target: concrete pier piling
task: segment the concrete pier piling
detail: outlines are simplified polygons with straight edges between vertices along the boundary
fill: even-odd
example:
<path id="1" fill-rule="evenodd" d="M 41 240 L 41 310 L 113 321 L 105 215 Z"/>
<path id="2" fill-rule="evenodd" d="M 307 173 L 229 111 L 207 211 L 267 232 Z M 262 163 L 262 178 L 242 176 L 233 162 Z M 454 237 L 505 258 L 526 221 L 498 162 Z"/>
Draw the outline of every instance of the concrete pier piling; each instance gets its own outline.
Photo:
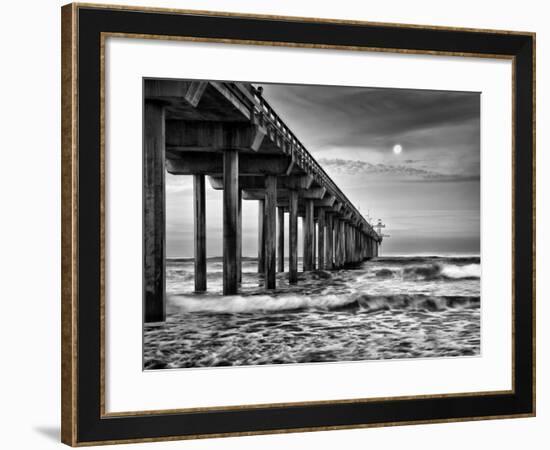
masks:
<path id="1" fill-rule="evenodd" d="M 231 150 L 226 150 L 223 155 L 223 182 L 224 186 L 223 195 L 223 295 L 233 295 L 237 293 L 238 289 L 238 266 L 237 262 L 238 246 L 238 191 L 239 155 L 237 151 Z"/>
<path id="2" fill-rule="evenodd" d="M 194 257 L 195 279 L 195 292 L 204 292 L 207 288 L 206 263 L 206 222 L 205 199 L 205 182 L 204 175 L 194 175 L 193 185 L 194 203 Z"/>
<path id="3" fill-rule="evenodd" d="M 265 243 L 265 285 L 267 289 L 275 289 L 276 279 L 276 214 L 277 178 L 274 176 L 267 176 L 265 182 L 266 189 L 265 196 L 265 205 L 264 203 L 265 213 L 264 235 Z"/>
<path id="4" fill-rule="evenodd" d="M 298 194 L 296 190 L 290 190 L 289 193 L 289 284 L 296 284 L 298 276 L 297 274 L 298 270 Z"/>
<path id="5" fill-rule="evenodd" d="M 314 244 L 314 205 L 313 200 L 307 199 L 305 202 L 305 217 L 303 229 L 303 271 L 309 271 L 313 270 Z"/>
<path id="6" fill-rule="evenodd" d="M 332 270 L 334 267 L 334 242 L 333 219 L 333 213 L 326 213 L 326 237 L 325 268 L 328 270 Z"/>
<path id="7" fill-rule="evenodd" d="M 165 109 L 161 103 L 153 101 L 146 101 L 144 107 L 144 140 L 143 144 L 144 182 L 144 271 L 145 322 L 165 321 L 165 315 L 165 161 Z"/>
<path id="8" fill-rule="evenodd" d="M 279 272 L 284 272 L 285 268 L 284 260 L 285 256 L 285 249 L 284 251 L 285 244 L 284 215 L 284 207 L 280 206 L 277 208 L 278 214 L 277 242 L 277 255 L 278 261 L 277 270 Z"/>
<path id="9" fill-rule="evenodd" d="M 318 213 L 318 228 L 317 243 L 318 249 L 317 253 L 318 263 L 318 270 L 326 270 L 325 257 L 325 230 L 326 226 L 325 221 L 325 212 L 323 208 L 319 208 Z"/>
<path id="10" fill-rule="evenodd" d="M 265 230 L 264 226 L 265 210 L 264 208 L 265 202 L 264 198 L 258 201 L 258 243 L 257 247 L 258 251 L 258 273 L 264 273 L 265 267 Z"/>

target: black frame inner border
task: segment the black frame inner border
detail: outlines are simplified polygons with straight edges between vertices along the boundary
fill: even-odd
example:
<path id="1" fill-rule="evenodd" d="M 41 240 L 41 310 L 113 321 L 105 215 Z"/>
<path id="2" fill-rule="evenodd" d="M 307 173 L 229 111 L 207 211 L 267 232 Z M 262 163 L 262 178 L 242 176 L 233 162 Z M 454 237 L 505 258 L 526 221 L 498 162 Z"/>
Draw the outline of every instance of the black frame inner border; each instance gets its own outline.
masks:
<path id="1" fill-rule="evenodd" d="M 534 410 L 533 387 L 534 354 L 533 343 L 533 170 L 533 63 L 534 37 L 529 34 L 511 34 L 364 24 L 326 23 L 268 18 L 210 16 L 205 14 L 172 14 L 148 11 L 107 9 L 81 6 L 77 8 L 78 34 L 78 289 L 77 442 L 96 442 L 112 440 L 161 439 L 176 436 L 265 432 L 281 430 L 405 422 L 532 414 Z M 412 399 L 311 405 L 121 417 L 100 417 L 100 200 L 100 38 L 101 32 L 126 33 L 285 42 L 290 43 L 353 46 L 515 56 L 515 212 L 515 279 L 514 283 L 515 319 L 515 377 L 514 394 Z"/>

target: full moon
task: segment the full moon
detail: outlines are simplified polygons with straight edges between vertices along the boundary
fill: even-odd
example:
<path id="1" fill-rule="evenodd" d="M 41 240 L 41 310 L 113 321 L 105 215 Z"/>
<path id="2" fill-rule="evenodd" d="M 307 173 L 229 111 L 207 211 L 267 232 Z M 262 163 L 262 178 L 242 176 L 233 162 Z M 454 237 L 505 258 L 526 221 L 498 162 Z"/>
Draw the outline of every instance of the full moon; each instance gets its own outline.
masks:
<path id="1" fill-rule="evenodd" d="M 393 150 L 394 154 L 400 154 L 402 151 L 402 146 L 399 144 L 397 144 L 393 146 Z"/>

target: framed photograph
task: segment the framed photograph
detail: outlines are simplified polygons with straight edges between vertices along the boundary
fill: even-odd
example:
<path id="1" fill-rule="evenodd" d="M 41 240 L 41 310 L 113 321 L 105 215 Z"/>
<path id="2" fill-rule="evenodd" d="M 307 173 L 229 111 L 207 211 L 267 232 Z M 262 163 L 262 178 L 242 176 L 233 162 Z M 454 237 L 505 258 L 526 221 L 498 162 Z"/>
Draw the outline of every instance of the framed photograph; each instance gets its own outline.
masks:
<path id="1" fill-rule="evenodd" d="M 534 33 L 82 4 L 69 4 L 62 8 L 62 438 L 67 445 L 107 444 L 535 416 L 535 37 Z"/>

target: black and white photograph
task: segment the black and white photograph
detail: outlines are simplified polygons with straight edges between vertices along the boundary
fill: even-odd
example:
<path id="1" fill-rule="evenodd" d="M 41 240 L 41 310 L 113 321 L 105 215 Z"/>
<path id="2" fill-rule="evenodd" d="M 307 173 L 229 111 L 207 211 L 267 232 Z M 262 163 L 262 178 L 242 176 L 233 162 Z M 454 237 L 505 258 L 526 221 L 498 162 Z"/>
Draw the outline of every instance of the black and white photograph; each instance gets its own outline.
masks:
<path id="1" fill-rule="evenodd" d="M 472 92 L 336 86 L 294 85 L 235 81 L 144 79 L 144 201 L 143 205 L 144 343 L 144 370 L 285 364 L 325 363 L 416 358 L 470 357 L 480 355 L 480 92 Z"/>

